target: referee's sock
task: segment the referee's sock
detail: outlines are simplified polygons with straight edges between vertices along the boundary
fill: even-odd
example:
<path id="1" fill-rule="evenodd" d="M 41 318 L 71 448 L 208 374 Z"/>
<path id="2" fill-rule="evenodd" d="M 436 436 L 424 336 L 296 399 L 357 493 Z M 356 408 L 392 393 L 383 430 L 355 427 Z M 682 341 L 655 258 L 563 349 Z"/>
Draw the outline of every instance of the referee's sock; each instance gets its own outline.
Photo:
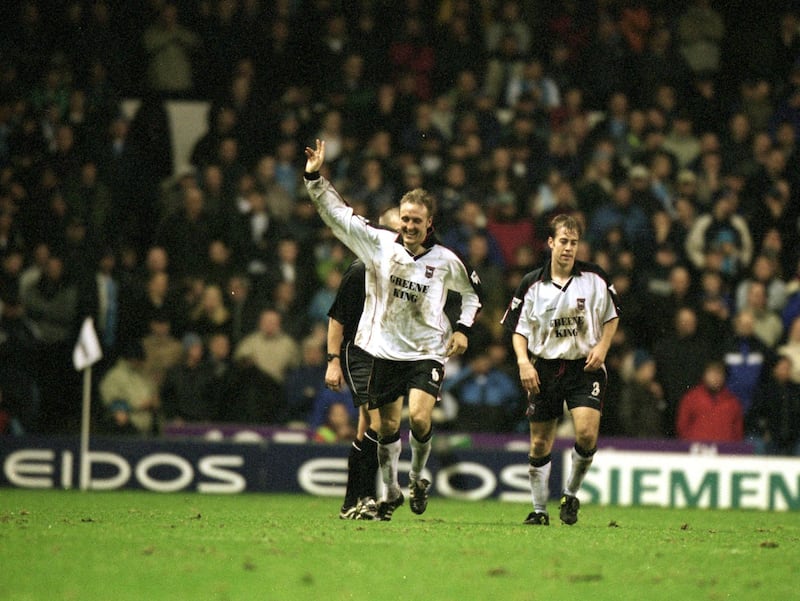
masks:
<path id="1" fill-rule="evenodd" d="M 401 493 L 398 481 L 398 466 L 402 445 L 399 431 L 387 437 L 380 437 L 378 441 L 378 450 L 377 454 L 381 478 L 385 488 L 386 499 L 391 500 L 396 499 Z"/>
<path id="2" fill-rule="evenodd" d="M 346 490 L 343 504 L 343 508 L 348 508 L 356 505 L 359 497 L 360 461 L 363 454 L 363 450 L 358 440 L 354 440 L 351 445 L 348 460 L 348 472 Z"/>
<path id="3" fill-rule="evenodd" d="M 582 448 L 576 443 L 571 452 L 571 470 L 564 489 L 564 493 L 574 496 L 576 495 L 593 461 L 597 448 L 587 450 Z"/>
<path id="4" fill-rule="evenodd" d="M 361 442 L 361 452 L 359 455 L 357 469 L 359 473 L 358 478 L 358 498 L 368 497 L 377 498 L 376 485 L 376 480 L 378 468 L 378 435 L 373 429 L 367 429 Z"/>

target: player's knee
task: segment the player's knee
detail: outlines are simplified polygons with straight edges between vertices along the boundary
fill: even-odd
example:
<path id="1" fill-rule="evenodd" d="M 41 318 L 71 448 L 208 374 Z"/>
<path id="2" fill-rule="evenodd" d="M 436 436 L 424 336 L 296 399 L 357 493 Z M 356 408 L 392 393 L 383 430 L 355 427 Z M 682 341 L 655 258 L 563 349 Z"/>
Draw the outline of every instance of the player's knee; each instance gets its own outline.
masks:
<path id="1" fill-rule="evenodd" d="M 395 433 L 399 430 L 400 426 L 400 421 L 399 419 L 383 417 L 380 421 L 379 427 L 377 429 L 373 427 L 381 436 L 385 437 L 391 435 Z"/>
<path id="2" fill-rule="evenodd" d="M 409 406 L 409 426 L 416 432 L 426 433 L 430 428 L 431 422 L 431 412 L 427 407 L 418 405 Z"/>
<path id="3" fill-rule="evenodd" d="M 431 421 L 430 413 L 421 407 L 409 408 L 409 425 L 414 432 L 421 433 L 426 433 L 430 429 Z"/>
<path id="4" fill-rule="evenodd" d="M 592 449 L 596 447 L 598 438 L 597 432 L 592 428 L 588 428 L 584 427 L 576 430 L 575 439 L 578 446 L 584 449 Z"/>
<path id="5" fill-rule="evenodd" d="M 536 437 L 531 439 L 530 452 L 531 457 L 542 457 L 548 454 L 550 450 L 548 447 L 549 446 L 547 438 L 540 438 Z"/>

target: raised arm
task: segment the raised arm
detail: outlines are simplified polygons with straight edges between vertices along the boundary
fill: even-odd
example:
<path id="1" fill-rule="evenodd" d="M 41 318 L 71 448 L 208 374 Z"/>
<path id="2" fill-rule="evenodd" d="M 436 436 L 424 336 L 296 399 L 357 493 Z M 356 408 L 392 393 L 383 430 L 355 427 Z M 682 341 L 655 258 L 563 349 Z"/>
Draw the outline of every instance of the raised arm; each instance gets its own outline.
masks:
<path id="1" fill-rule="evenodd" d="M 371 227 L 363 217 L 355 215 L 352 209 L 342 198 L 329 181 L 320 175 L 319 171 L 324 164 L 325 142 L 317 138 L 315 148 L 306 147 L 305 154 L 307 159 L 304 176 L 305 184 L 311 198 L 321 218 L 331 229 L 334 235 L 353 251 L 355 255 L 367 264 L 371 264 L 376 251 L 380 247 L 380 235 L 393 237 L 384 230 Z"/>

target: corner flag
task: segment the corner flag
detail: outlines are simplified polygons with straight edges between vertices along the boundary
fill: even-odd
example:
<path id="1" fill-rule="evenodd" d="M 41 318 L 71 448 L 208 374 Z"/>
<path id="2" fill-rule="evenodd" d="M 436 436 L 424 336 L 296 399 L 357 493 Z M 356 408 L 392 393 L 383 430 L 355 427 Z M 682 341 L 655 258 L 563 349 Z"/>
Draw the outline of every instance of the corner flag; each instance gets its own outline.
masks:
<path id="1" fill-rule="evenodd" d="M 94 327 L 92 317 L 86 317 L 82 325 L 77 343 L 73 352 L 73 363 L 76 370 L 81 371 L 91 366 L 102 358 L 102 350 L 96 333 Z"/>
<path id="2" fill-rule="evenodd" d="M 73 352 L 73 363 L 76 371 L 83 371 L 83 392 L 82 417 L 80 443 L 80 490 L 86 490 L 90 487 L 91 471 L 89 452 L 91 393 L 91 366 L 102 358 L 102 350 L 94 326 L 92 317 L 86 317 L 82 325 L 76 345 Z"/>

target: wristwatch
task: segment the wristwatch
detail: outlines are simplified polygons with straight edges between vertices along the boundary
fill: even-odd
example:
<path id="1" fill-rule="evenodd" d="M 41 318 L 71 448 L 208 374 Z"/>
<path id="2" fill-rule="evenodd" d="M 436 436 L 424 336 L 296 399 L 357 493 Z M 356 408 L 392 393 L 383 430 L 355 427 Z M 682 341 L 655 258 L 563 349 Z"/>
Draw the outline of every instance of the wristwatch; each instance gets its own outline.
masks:
<path id="1" fill-rule="evenodd" d="M 339 354 L 329 353 L 327 353 L 327 362 L 329 362 L 336 358 L 339 358 L 340 356 Z"/>

